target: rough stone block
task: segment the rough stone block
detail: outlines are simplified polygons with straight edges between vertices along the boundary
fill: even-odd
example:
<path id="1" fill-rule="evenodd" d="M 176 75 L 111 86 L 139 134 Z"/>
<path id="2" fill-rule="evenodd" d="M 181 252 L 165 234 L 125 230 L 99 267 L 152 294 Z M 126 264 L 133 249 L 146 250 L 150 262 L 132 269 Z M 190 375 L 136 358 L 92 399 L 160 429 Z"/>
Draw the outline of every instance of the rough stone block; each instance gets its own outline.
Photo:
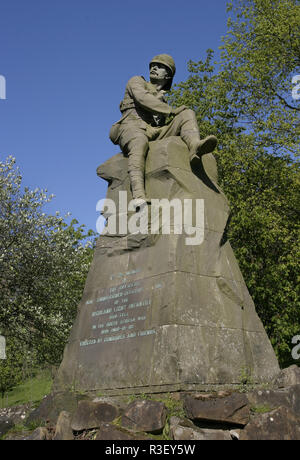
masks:
<path id="1" fill-rule="evenodd" d="M 95 440 L 114 440 L 112 441 L 119 440 L 143 440 L 152 439 L 147 437 L 146 435 L 131 433 L 125 430 L 121 427 L 118 427 L 113 425 L 109 423 L 101 423 L 100 428 L 95 438 Z"/>
<path id="2" fill-rule="evenodd" d="M 195 421 L 199 421 L 223 423 L 240 426 L 244 426 L 249 422 L 250 416 L 250 411 L 247 398 L 244 394 L 232 393 L 231 395 L 223 398 L 217 398 L 205 400 L 197 399 L 192 396 L 186 396 L 184 406 L 188 417 Z"/>
<path id="3" fill-rule="evenodd" d="M 232 440 L 232 436 L 228 430 L 220 429 L 200 428 L 194 425 L 192 421 L 188 419 L 182 419 L 178 417 L 171 417 L 169 422 L 170 430 L 170 435 L 172 439 L 177 440 Z"/>
<path id="4" fill-rule="evenodd" d="M 55 433 L 53 439 L 54 440 L 72 440 L 74 439 L 73 432 L 71 428 L 71 417 L 69 413 L 65 411 L 62 411 L 59 416 L 56 425 Z"/>
<path id="5" fill-rule="evenodd" d="M 297 385 L 300 385 L 300 367 L 296 365 L 293 365 L 281 370 L 279 374 L 275 380 L 275 385 L 281 388 L 281 387 L 285 387 Z"/>
<path id="6" fill-rule="evenodd" d="M 300 417 L 300 385 L 295 385 L 284 388 L 276 389 L 266 389 L 256 390 L 248 393 L 247 396 L 250 406 L 254 411 L 259 409 L 263 410 L 265 407 L 265 410 L 269 408 L 270 411 L 281 406 L 293 411 L 296 416 Z"/>
<path id="7" fill-rule="evenodd" d="M 74 431 L 88 430 L 86 429 L 98 428 L 102 422 L 110 422 L 114 420 L 118 415 L 118 408 L 112 404 L 99 402 L 84 401 L 80 401 L 77 410 L 72 418 L 71 426 Z"/>
<path id="8" fill-rule="evenodd" d="M 65 391 L 63 392 L 58 392 L 50 394 L 45 397 L 37 408 L 31 412 L 26 420 L 26 424 L 32 423 L 45 422 L 49 422 L 55 425 L 61 411 L 66 411 L 71 414 L 72 414 L 76 411 L 79 399 L 85 396 L 79 396 L 70 391 Z"/>
<path id="9" fill-rule="evenodd" d="M 142 431 L 152 433 L 160 433 L 163 429 L 166 421 L 167 411 L 165 406 L 162 402 L 147 400 L 138 400 L 133 402 L 128 406 L 123 415 L 121 420 L 122 426 L 130 429 L 136 431 Z"/>
<path id="10" fill-rule="evenodd" d="M 50 440 L 50 436 L 48 430 L 44 427 L 37 427 L 27 438 L 26 436 L 25 440 L 38 440 L 36 441 L 45 440 Z"/>
<path id="11" fill-rule="evenodd" d="M 229 431 L 224 430 L 208 429 L 193 428 L 185 427 L 178 425 L 171 430 L 172 439 L 180 441 L 183 440 L 187 441 L 198 440 L 204 441 L 207 440 L 232 440 L 232 438 Z"/>
<path id="12" fill-rule="evenodd" d="M 244 429 L 240 432 L 240 440 L 300 440 L 300 419 L 293 414 L 290 410 L 284 407 L 279 407 L 273 411 L 255 416 Z"/>
<path id="13" fill-rule="evenodd" d="M 14 422 L 10 419 L 6 417 L 1 417 L 0 420 L 0 438 L 1 438 L 14 426 Z"/>

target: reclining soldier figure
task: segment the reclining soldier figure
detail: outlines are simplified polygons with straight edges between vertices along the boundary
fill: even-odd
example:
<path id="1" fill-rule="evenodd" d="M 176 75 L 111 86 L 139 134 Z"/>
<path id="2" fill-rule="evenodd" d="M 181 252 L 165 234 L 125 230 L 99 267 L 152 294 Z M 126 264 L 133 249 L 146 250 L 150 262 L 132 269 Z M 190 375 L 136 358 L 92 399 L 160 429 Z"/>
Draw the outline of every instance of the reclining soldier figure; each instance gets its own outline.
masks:
<path id="1" fill-rule="evenodd" d="M 200 157 L 204 154 L 212 152 L 217 144 L 217 137 L 209 136 L 201 141 L 195 113 L 183 105 L 177 108 L 173 108 L 166 103 L 165 94 L 171 87 L 176 68 L 173 58 L 166 54 L 161 54 L 154 57 L 150 63 L 150 83 L 141 76 L 134 76 L 128 81 L 125 91 L 124 99 L 120 102 L 121 119 L 113 125 L 110 131 L 110 139 L 115 144 L 119 144 L 123 153 L 128 155 L 128 169 L 133 197 L 137 207 L 147 202 L 144 184 L 145 160 L 149 146 L 149 141 L 157 140 L 172 136 L 180 136 L 189 148 L 191 161 L 195 156 Z M 169 121 L 165 122 L 168 117 Z"/>

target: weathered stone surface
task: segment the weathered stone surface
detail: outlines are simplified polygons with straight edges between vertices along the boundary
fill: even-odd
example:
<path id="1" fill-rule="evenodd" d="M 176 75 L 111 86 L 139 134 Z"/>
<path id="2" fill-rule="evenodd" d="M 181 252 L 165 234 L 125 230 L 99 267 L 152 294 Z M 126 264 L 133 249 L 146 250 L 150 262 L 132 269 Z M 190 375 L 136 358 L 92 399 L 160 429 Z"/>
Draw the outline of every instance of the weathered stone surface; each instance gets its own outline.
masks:
<path id="1" fill-rule="evenodd" d="M 105 396 L 97 396 L 92 399 L 92 402 L 103 403 L 109 404 L 114 406 L 120 410 L 124 410 L 128 405 L 128 397 L 124 396 L 117 396 L 113 397 Z"/>
<path id="2" fill-rule="evenodd" d="M 0 417 L 0 438 L 1 438 L 14 426 L 14 422 L 9 418 L 5 417 Z"/>
<path id="3" fill-rule="evenodd" d="M 192 428 L 196 427 L 195 426 L 192 421 L 187 418 L 183 418 L 175 416 L 171 416 L 169 420 L 169 428 L 171 429 L 179 425 L 186 427 Z"/>
<path id="4" fill-rule="evenodd" d="M 281 370 L 279 374 L 275 380 L 275 385 L 281 388 L 281 387 L 285 387 L 297 385 L 300 385 L 300 367 L 296 365 L 293 365 Z"/>
<path id="5" fill-rule="evenodd" d="M 48 430 L 44 427 L 38 427 L 28 436 L 23 440 L 38 440 L 36 441 L 45 440 L 50 440 L 50 436 Z"/>
<path id="6" fill-rule="evenodd" d="M 79 431 L 88 429 L 97 428 L 100 426 L 101 422 L 109 422 L 114 420 L 118 416 L 119 412 L 117 407 L 113 405 L 108 403 L 99 402 L 83 401 L 78 402 L 78 407 L 73 417 L 71 422 L 71 426 L 74 431 Z"/>
<path id="7" fill-rule="evenodd" d="M 51 393 L 44 398 L 39 406 L 33 411 L 29 415 L 26 421 L 27 424 L 34 422 L 49 422 L 55 425 L 61 411 L 66 411 L 72 415 L 77 409 L 78 401 L 84 397 L 83 395 L 79 395 L 74 393 L 70 391 L 65 391 L 63 392 Z"/>
<path id="8" fill-rule="evenodd" d="M 183 427 L 179 425 L 173 428 L 171 433 L 172 439 L 177 440 L 189 440 L 187 441 L 196 440 L 232 440 L 231 436 L 229 432 L 224 430 L 206 429 Z"/>
<path id="9" fill-rule="evenodd" d="M 294 412 L 296 416 L 300 417 L 300 385 L 294 385 L 286 388 L 282 388 L 273 390 L 258 390 L 248 393 L 247 396 L 249 404 L 254 411 L 262 408 L 269 409 L 270 411 L 281 406 L 285 407 L 290 410 Z"/>
<path id="10" fill-rule="evenodd" d="M 232 393 L 231 395 L 223 398 L 208 399 L 208 400 L 197 399 L 192 396 L 186 396 L 184 405 L 188 418 L 199 421 L 213 422 L 244 426 L 249 422 L 250 416 L 250 411 L 247 398 L 244 394 Z"/>
<path id="11" fill-rule="evenodd" d="M 166 421 L 167 411 L 165 406 L 162 402 L 147 400 L 138 400 L 133 402 L 128 406 L 123 415 L 121 421 L 122 426 L 130 429 L 136 431 L 141 431 L 153 433 L 160 433 L 163 429 Z"/>
<path id="12" fill-rule="evenodd" d="M 8 419 L 9 420 L 14 424 L 22 424 L 28 415 L 32 410 L 32 405 L 31 403 L 27 403 L 21 405 L 13 406 L 0 409 L 0 420 Z"/>
<path id="13" fill-rule="evenodd" d="M 147 438 L 147 436 L 146 435 L 138 434 L 131 433 L 125 430 L 121 427 L 119 427 L 115 426 L 110 423 L 101 423 L 100 428 L 95 438 L 95 440 L 145 440 L 150 439 L 152 438 Z"/>
<path id="14" fill-rule="evenodd" d="M 300 419 L 294 415 L 294 413 L 284 407 L 279 407 L 273 411 L 255 416 L 243 430 L 241 430 L 240 436 L 240 440 L 300 440 Z"/>
<path id="15" fill-rule="evenodd" d="M 73 432 L 71 428 L 71 417 L 69 413 L 65 411 L 62 411 L 59 416 L 56 425 L 55 433 L 53 439 L 54 440 L 72 440 L 74 439 Z"/>
<path id="16" fill-rule="evenodd" d="M 0 438 L 6 434 L 13 426 L 19 424 L 23 424 L 25 420 L 28 415 L 32 410 L 32 403 L 28 403 L 24 404 L 0 409 Z"/>
<path id="17" fill-rule="evenodd" d="M 174 234 L 175 222 L 171 220 L 171 234 L 121 234 L 101 236 L 98 241 L 79 310 L 55 385 L 57 390 L 74 384 L 77 390 L 97 390 L 104 394 L 191 390 L 226 384 L 239 384 L 241 370 L 247 368 L 254 382 L 269 382 L 279 371 L 277 360 L 262 324 L 258 317 L 226 235 L 226 226 L 229 214 L 228 202 L 217 184 L 216 162 L 212 154 L 205 155 L 190 166 L 188 149 L 179 137 L 171 137 L 166 140 L 151 142 L 146 164 L 146 193 L 149 198 L 179 199 L 182 204 L 186 198 L 204 199 L 204 220 L 197 221 L 195 211 L 187 230 L 193 225 L 202 244 L 186 245 L 187 234 Z M 127 200 L 131 199 L 127 159 L 121 155 L 116 155 L 99 168 L 99 175 L 109 181 L 107 198 L 115 200 L 117 217 L 117 230 L 126 210 L 119 208 L 119 192 L 128 192 Z"/>
<path id="18" fill-rule="evenodd" d="M 221 429 L 200 428 L 194 425 L 192 421 L 186 418 L 184 419 L 177 417 L 171 417 L 169 421 L 169 430 L 171 439 L 178 440 L 232 440 L 232 437 L 229 431 Z"/>
<path id="19" fill-rule="evenodd" d="M 12 441 L 27 440 L 28 436 L 31 434 L 29 430 L 26 431 L 18 432 L 9 431 L 11 432 L 7 433 L 3 439 L 6 441 Z"/>

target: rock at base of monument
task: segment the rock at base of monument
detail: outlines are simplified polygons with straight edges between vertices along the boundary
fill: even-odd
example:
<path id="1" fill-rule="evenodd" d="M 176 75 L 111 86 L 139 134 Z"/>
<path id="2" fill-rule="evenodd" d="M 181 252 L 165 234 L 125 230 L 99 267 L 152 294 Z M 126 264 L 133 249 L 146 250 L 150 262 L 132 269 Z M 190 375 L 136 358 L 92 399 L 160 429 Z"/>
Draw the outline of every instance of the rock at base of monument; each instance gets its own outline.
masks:
<path id="1" fill-rule="evenodd" d="M 66 411 L 72 415 L 77 409 L 78 401 L 86 398 L 88 396 L 76 394 L 70 391 L 66 391 L 64 392 L 54 392 L 50 394 L 45 397 L 37 408 L 30 413 L 26 420 L 26 424 L 44 422 L 48 422 L 55 425 L 59 416 L 62 411 Z"/>
<path id="2" fill-rule="evenodd" d="M 274 382 L 275 386 L 278 386 L 279 388 L 284 387 L 292 386 L 296 385 L 300 385 L 300 367 L 296 365 L 292 365 L 282 370 Z"/>
<path id="3" fill-rule="evenodd" d="M 246 427 L 240 432 L 240 440 L 300 440 L 300 418 L 295 416 L 293 412 L 284 407 L 280 407 L 268 413 L 258 415 L 252 419 Z"/>
<path id="4" fill-rule="evenodd" d="M 293 411 L 296 416 L 300 418 L 300 384 L 278 389 L 262 389 L 249 392 L 247 395 L 250 407 L 254 409 L 254 411 L 264 410 L 265 411 L 270 411 L 275 409 L 281 406 Z"/>
<path id="5" fill-rule="evenodd" d="M 224 390 L 217 393 L 190 393 L 160 394 L 152 395 L 150 399 L 136 399 L 130 402 L 127 397 L 107 398 L 101 397 L 101 401 L 82 400 L 78 402 L 78 408 L 73 413 L 73 417 L 66 411 L 60 412 L 56 425 L 51 423 L 32 432 L 25 431 L 21 433 L 12 431 L 5 435 L 5 439 L 30 439 L 34 440 L 47 439 L 60 440 L 64 439 L 87 440 L 141 440 L 153 438 L 153 434 L 164 433 L 164 439 L 170 439 L 186 441 L 197 440 L 254 440 L 258 439 L 275 440 L 300 440 L 300 384 L 280 389 L 262 389 L 240 393 Z M 50 409 L 52 416 L 55 412 L 53 405 L 57 400 L 61 406 L 62 400 L 52 395 L 52 405 Z M 100 421 L 105 418 L 114 419 L 110 422 Z M 69 405 L 70 401 L 64 394 L 64 399 Z M 50 418 L 44 413 L 46 421 Z M 72 429 L 71 419 L 74 424 Z M 75 396 L 71 393 L 70 398 Z"/>
<path id="6" fill-rule="evenodd" d="M 205 400 L 196 398 L 193 396 L 185 396 L 184 405 L 188 418 L 194 421 L 209 422 L 214 422 L 239 426 L 244 426 L 249 422 L 250 416 L 250 409 L 247 397 L 243 394 L 237 393 L 233 393 L 230 395 L 225 397 L 213 398 Z"/>
<path id="7" fill-rule="evenodd" d="M 182 418 L 175 416 L 171 416 L 169 422 L 169 434 L 171 439 L 176 440 L 182 440 L 186 441 L 197 440 L 231 440 L 233 439 L 229 431 L 225 429 L 219 427 L 219 429 L 207 428 L 201 428 L 195 425 L 192 421 L 187 418 Z"/>
<path id="8" fill-rule="evenodd" d="M 167 415 L 167 411 L 165 406 L 162 402 L 147 400 L 139 400 L 133 402 L 128 406 L 123 415 L 121 421 L 122 426 L 134 431 L 142 431 L 157 434 L 161 433 L 164 427 L 166 420 Z"/>
<path id="9" fill-rule="evenodd" d="M 102 402 L 95 402 L 84 400 L 78 402 L 78 407 L 72 418 L 71 426 L 74 431 L 79 431 L 91 429 L 95 428 L 99 428 L 102 422 L 110 422 L 117 418 L 119 414 L 119 410 L 115 405 Z"/>
<path id="10" fill-rule="evenodd" d="M 154 440 L 151 438 L 147 437 L 147 435 L 134 433 L 128 431 L 120 427 L 115 426 L 110 423 L 102 423 L 99 430 L 96 435 L 95 440 L 114 440 L 112 441 L 119 440 Z"/>
<path id="11" fill-rule="evenodd" d="M 232 437 L 229 431 L 223 430 L 208 429 L 194 428 L 184 427 L 179 425 L 171 429 L 171 435 L 173 440 L 182 441 L 186 441 L 197 440 L 201 441 L 208 440 L 232 440 Z"/>
<path id="12" fill-rule="evenodd" d="M 65 411 L 62 411 L 59 416 L 56 424 L 55 433 L 53 439 L 54 440 L 72 440 L 74 439 L 73 432 L 71 426 L 71 417 L 69 413 Z"/>
<path id="13" fill-rule="evenodd" d="M 50 436 L 48 431 L 47 428 L 43 427 L 38 427 L 28 436 L 23 440 L 36 440 L 38 441 L 43 440 L 50 440 Z"/>
<path id="14" fill-rule="evenodd" d="M 8 418 L 4 417 L 1 417 L 0 420 L 0 440 L 14 425 L 13 421 Z"/>
<path id="15" fill-rule="evenodd" d="M 4 408 L 0 409 L 0 421 L 5 419 L 9 420 L 15 425 L 19 424 L 19 425 L 24 423 L 24 421 L 28 415 L 32 412 L 33 408 L 33 403 L 29 402 L 30 403 L 27 403 L 15 406 L 11 406 Z"/>

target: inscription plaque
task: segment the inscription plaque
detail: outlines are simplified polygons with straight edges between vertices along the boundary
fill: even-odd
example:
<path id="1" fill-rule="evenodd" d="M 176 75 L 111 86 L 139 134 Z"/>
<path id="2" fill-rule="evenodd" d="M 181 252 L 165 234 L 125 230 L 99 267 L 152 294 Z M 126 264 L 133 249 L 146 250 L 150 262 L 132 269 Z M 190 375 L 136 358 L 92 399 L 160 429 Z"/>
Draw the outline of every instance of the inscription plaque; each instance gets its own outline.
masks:
<path id="1" fill-rule="evenodd" d="M 94 299 L 90 299 L 85 302 L 88 317 L 86 333 L 86 338 L 80 341 L 80 347 L 87 347 L 92 345 L 109 343 L 152 335 L 156 333 L 155 329 L 150 327 L 150 317 L 152 292 L 163 287 L 163 283 L 155 282 L 149 286 L 149 280 L 136 280 L 132 281 L 128 280 L 128 275 L 137 274 L 137 270 L 125 274 L 127 278 L 121 273 L 111 276 L 112 281 L 122 280 L 122 283 L 103 289 L 97 291 L 97 295 Z"/>

